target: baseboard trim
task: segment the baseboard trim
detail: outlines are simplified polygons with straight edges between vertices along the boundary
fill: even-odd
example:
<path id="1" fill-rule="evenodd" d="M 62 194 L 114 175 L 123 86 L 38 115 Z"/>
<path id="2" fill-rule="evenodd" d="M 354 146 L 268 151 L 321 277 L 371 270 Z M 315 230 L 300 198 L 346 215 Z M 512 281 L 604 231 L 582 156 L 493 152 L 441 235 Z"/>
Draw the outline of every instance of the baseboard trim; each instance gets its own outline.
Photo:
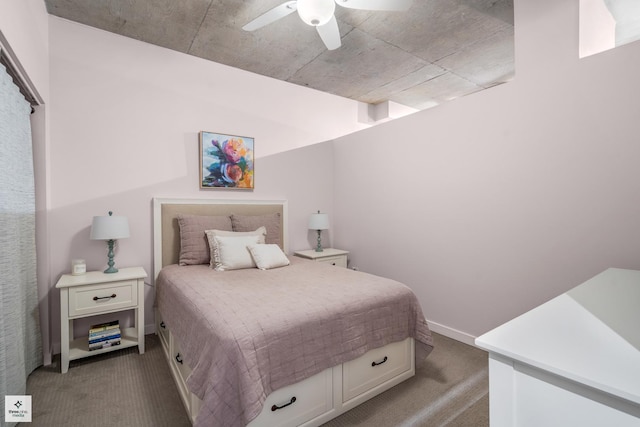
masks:
<path id="1" fill-rule="evenodd" d="M 145 335 L 154 334 L 155 334 L 156 330 L 156 326 L 155 323 L 151 323 L 153 324 L 146 324 L 145 327 Z"/>
<path id="2" fill-rule="evenodd" d="M 57 355 L 61 353 L 61 345 L 58 341 L 58 343 L 54 343 L 52 346 L 52 355 Z"/>
<path id="3" fill-rule="evenodd" d="M 441 324 L 431 321 L 427 320 L 428 325 L 430 329 L 434 332 L 464 343 L 475 347 L 475 337 L 469 334 Z"/>

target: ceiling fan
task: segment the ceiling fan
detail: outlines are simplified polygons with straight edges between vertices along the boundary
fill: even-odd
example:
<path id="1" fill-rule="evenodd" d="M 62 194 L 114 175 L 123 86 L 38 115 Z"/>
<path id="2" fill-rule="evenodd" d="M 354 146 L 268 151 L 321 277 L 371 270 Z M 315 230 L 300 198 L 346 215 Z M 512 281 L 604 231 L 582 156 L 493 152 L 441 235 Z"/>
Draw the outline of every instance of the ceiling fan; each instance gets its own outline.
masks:
<path id="1" fill-rule="evenodd" d="M 336 3 L 341 6 L 349 8 L 376 11 L 405 11 L 411 6 L 412 0 L 290 0 L 266 12 L 242 27 L 246 31 L 254 31 L 280 19 L 292 13 L 297 10 L 300 17 L 306 24 L 316 27 L 317 32 L 328 49 L 333 50 L 341 46 L 341 40 L 338 25 L 334 13 Z"/>

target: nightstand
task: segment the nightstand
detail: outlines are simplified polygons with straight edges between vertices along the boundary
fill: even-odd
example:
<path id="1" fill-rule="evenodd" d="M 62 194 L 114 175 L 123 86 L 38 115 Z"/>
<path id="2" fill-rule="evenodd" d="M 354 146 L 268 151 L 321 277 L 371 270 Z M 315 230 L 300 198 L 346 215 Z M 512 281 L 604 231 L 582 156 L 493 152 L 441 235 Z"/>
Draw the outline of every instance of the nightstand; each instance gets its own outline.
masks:
<path id="1" fill-rule="evenodd" d="M 326 248 L 321 252 L 317 252 L 314 250 L 295 251 L 293 255 L 317 261 L 318 262 L 326 263 L 345 268 L 347 267 L 347 256 L 349 252 L 343 250 L 330 248 Z"/>
<path id="2" fill-rule="evenodd" d="M 80 275 L 63 274 L 55 286 L 60 289 L 61 336 L 61 373 L 67 373 L 70 361 L 138 345 L 140 355 L 144 353 L 144 279 L 148 275 L 142 267 L 131 268 L 122 268 L 116 273 L 90 272 Z M 89 351 L 87 335 L 73 340 L 73 320 L 101 314 L 120 312 L 126 310 L 135 310 L 135 327 L 121 329 L 121 345 Z"/>

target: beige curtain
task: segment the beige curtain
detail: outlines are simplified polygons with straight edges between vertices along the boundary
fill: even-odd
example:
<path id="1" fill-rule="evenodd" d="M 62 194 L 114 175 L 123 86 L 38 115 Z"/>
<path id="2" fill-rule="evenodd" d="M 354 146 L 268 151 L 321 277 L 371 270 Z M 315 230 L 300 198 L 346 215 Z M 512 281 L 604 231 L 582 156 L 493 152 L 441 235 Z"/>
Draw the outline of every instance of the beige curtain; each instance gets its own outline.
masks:
<path id="1" fill-rule="evenodd" d="M 36 276 L 35 217 L 35 194 L 30 117 L 31 107 L 12 80 L 4 66 L 0 63 L 0 410 L 0 417 L 4 420 L 4 395 L 26 395 L 26 380 L 29 374 L 42 363 L 42 354 Z"/>

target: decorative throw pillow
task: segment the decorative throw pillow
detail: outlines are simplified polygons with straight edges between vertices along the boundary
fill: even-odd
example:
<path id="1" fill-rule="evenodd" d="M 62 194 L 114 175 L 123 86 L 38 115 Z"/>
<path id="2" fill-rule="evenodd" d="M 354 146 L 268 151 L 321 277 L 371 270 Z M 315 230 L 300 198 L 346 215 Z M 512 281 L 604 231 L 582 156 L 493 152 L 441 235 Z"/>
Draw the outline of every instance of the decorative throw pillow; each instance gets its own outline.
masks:
<path id="1" fill-rule="evenodd" d="M 209 244 L 211 256 L 210 261 L 210 267 L 220 271 L 234 269 L 228 267 L 237 264 L 232 260 L 230 260 L 228 256 L 222 257 L 226 254 L 221 254 L 219 248 L 219 241 L 215 238 L 250 238 L 247 240 L 240 240 L 236 242 L 239 245 L 244 245 L 242 255 L 247 255 L 250 259 L 250 267 L 240 267 L 245 268 L 256 267 L 246 246 L 251 243 L 265 243 L 266 227 L 259 227 L 258 229 L 246 232 L 235 232 L 223 230 L 207 230 L 205 231 Z M 224 241 L 225 247 L 229 247 L 235 242 L 230 242 Z M 229 249 L 229 253 L 232 257 L 234 253 L 233 249 Z M 226 259 L 227 263 L 224 262 Z"/>
<path id="2" fill-rule="evenodd" d="M 256 264 L 253 259 L 248 249 L 248 245 L 257 244 L 261 240 L 261 236 L 253 235 L 247 235 L 243 236 L 213 236 L 212 259 L 211 267 L 218 271 L 232 270 L 250 268 L 255 268 Z"/>
<path id="3" fill-rule="evenodd" d="M 238 215 L 232 214 L 231 219 L 233 231 L 240 232 L 251 231 L 263 225 L 266 229 L 266 244 L 276 244 L 282 247 L 281 236 L 281 213 L 272 213 L 274 214 L 256 215 Z"/>
<path id="4" fill-rule="evenodd" d="M 288 258 L 277 244 L 252 244 L 247 247 L 255 263 L 260 270 L 266 270 L 268 269 L 286 266 L 290 264 L 290 262 Z"/>
<path id="5" fill-rule="evenodd" d="M 255 229 L 251 231 L 232 231 L 216 229 L 208 230 L 204 231 L 210 247 L 212 241 L 212 237 L 217 236 L 258 236 L 262 237 L 261 243 L 265 243 L 266 240 L 267 230 L 264 226 Z"/>
<path id="6" fill-rule="evenodd" d="M 230 216 L 209 216 L 187 215 L 178 215 L 177 217 L 180 233 L 180 244 L 179 265 L 186 265 L 206 264 L 210 262 L 210 250 L 208 240 L 204 230 L 214 229 L 221 230 L 232 231 L 232 225 Z"/>

